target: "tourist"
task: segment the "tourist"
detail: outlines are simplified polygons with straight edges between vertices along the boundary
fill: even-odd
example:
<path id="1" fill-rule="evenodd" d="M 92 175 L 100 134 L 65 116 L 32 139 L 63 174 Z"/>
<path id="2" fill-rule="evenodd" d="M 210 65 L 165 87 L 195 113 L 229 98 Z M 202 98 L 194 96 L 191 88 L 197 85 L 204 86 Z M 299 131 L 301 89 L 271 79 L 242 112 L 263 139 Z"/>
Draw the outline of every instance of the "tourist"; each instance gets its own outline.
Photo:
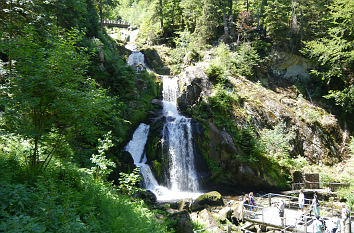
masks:
<path id="1" fill-rule="evenodd" d="M 279 200 L 277 203 L 277 207 L 279 212 L 279 216 L 281 220 L 281 225 L 284 226 L 284 219 L 285 207 L 285 203 L 283 199 Z"/>
<path id="2" fill-rule="evenodd" d="M 320 216 L 319 202 L 317 196 L 317 194 L 315 193 L 313 198 L 312 201 L 312 205 L 311 205 L 313 209 L 315 217 Z"/>
<path id="3" fill-rule="evenodd" d="M 338 216 L 339 215 L 336 215 L 329 221 L 328 222 L 327 226 L 328 224 L 329 233 L 336 233 L 338 231 L 339 233 L 340 229 L 340 220 Z"/>
<path id="4" fill-rule="evenodd" d="M 305 199 L 304 194 L 302 189 L 301 189 L 299 194 L 298 201 L 299 207 L 301 211 L 301 218 L 303 221 L 303 211 L 305 203 Z"/>
<path id="5" fill-rule="evenodd" d="M 346 233 L 346 223 L 350 216 L 350 213 L 348 209 L 346 208 L 346 204 L 343 203 L 342 207 L 341 216 L 341 233 Z"/>
<path id="6" fill-rule="evenodd" d="M 254 205 L 255 207 L 255 202 L 253 194 L 253 192 L 250 192 L 249 194 L 249 198 L 250 210 L 253 211 L 251 210 L 255 208 Z"/>
<path id="7" fill-rule="evenodd" d="M 302 212 L 304 207 L 305 201 L 305 199 L 304 194 L 302 189 L 301 189 L 299 194 L 298 201 L 299 207 Z"/>
<path id="8" fill-rule="evenodd" d="M 316 218 L 313 224 L 314 228 L 314 233 L 322 233 L 323 231 L 323 223 L 320 221 L 319 216 L 316 216 Z"/>
<path id="9" fill-rule="evenodd" d="M 247 194 L 246 193 L 243 199 L 243 202 L 242 203 L 244 207 L 249 207 L 250 203 L 249 199 L 249 195 Z"/>
<path id="10" fill-rule="evenodd" d="M 250 207 L 250 203 L 249 196 L 250 195 L 246 194 L 245 195 L 242 202 L 243 210 L 243 215 L 245 215 L 244 210 L 249 208 Z"/>

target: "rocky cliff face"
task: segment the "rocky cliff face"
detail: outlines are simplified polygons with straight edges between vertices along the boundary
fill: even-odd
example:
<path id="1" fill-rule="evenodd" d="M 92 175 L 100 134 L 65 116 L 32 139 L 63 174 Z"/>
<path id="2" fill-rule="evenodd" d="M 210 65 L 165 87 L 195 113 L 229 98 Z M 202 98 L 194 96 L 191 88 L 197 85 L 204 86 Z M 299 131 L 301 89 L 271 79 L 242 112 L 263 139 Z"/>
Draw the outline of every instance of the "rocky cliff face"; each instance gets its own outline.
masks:
<path id="1" fill-rule="evenodd" d="M 263 86 L 259 83 L 254 83 L 243 77 L 228 77 L 233 90 L 242 98 L 242 106 L 234 110 L 231 117 L 240 129 L 250 125 L 259 133 L 263 128 L 272 129 L 281 121 L 285 122 L 288 130 L 295 133 L 295 138 L 291 143 L 290 154 L 293 158 L 299 155 L 306 158 L 310 163 L 331 165 L 339 162 L 349 154 L 346 144 L 348 139 L 340 126 L 336 117 L 305 99 L 298 93 L 292 84 L 281 90 L 272 90 Z M 218 166 L 227 178 L 226 182 L 236 185 L 247 185 L 256 186 L 273 183 L 270 178 L 263 175 L 256 167 L 250 167 L 238 159 L 235 155 L 245 153 L 234 142 L 231 133 L 226 129 L 217 128 L 212 119 L 208 119 L 204 126 L 205 132 L 202 138 L 196 139 L 197 143 L 203 152 L 213 163 L 208 166 Z M 195 66 L 186 68 L 180 76 L 180 88 L 181 92 L 178 102 L 181 111 L 185 111 L 189 107 L 199 105 L 203 102 L 209 102 L 207 97 L 213 94 L 212 85 L 203 71 L 208 64 L 200 63 Z M 298 57 L 287 58 L 283 56 L 284 63 L 274 68 L 273 72 L 278 73 L 270 79 L 278 78 L 286 80 L 293 79 L 305 79 L 309 77 L 306 71 L 307 65 L 303 59 Z"/>

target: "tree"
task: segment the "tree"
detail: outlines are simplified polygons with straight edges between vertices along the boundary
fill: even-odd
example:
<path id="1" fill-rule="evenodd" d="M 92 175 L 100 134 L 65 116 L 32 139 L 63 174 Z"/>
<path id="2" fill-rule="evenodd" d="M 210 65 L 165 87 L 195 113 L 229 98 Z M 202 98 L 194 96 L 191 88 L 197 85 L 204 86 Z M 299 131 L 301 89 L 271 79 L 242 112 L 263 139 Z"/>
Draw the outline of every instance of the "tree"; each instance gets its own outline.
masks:
<path id="1" fill-rule="evenodd" d="M 310 41 L 305 43 L 304 53 L 308 55 L 317 65 L 316 69 L 312 70 L 313 75 L 323 80 L 329 89 L 329 94 L 325 97 L 334 99 L 337 105 L 341 106 L 346 113 L 354 113 L 354 90 L 353 86 L 354 82 L 354 29 L 353 24 L 354 26 L 354 2 L 350 0 L 334 0 L 332 4 L 328 6 L 329 14 L 328 18 L 329 26 L 325 37 Z"/>
<path id="2" fill-rule="evenodd" d="M 196 28 L 196 31 L 195 31 L 199 38 L 201 44 L 203 44 L 211 42 L 218 35 L 217 30 L 220 25 L 222 25 L 222 15 L 220 11 L 222 8 L 221 2 L 218 0 L 203 0 L 202 5 L 202 10 L 201 15 L 198 20 Z"/>
<path id="3" fill-rule="evenodd" d="M 49 163 L 56 149 L 56 143 L 52 141 L 51 134 L 56 133 L 63 136 L 69 135 L 70 131 L 77 129 L 86 130 L 87 134 L 94 133 L 98 116 L 110 111 L 111 102 L 103 90 L 99 89 L 93 80 L 85 77 L 86 70 L 88 63 L 88 55 L 76 45 L 81 35 L 74 31 L 65 33 L 63 37 L 55 34 L 59 29 L 51 26 L 45 34 L 28 24 L 21 34 L 16 36 L 15 40 L 0 41 L 0 52 L 5 53 L 11 47 L 12 57 L 15 62 L 14 71 L 8 74 L 3 90 L 1 102 L 5 110 L 3 116 L 5 130 L 20 135 L 29 141 L 33 147 L 31 154 L 27 158 L 29 164 L 33 171 L 37 171 L 46 167 Z M 58 137 L 57 142 L 63 141 L 63 137 Z"/>
<path id="4" fill-rule="evenodd" d="M 267 1 L 267 5 L 265 7 L 265 11 L 264 26 L 268 37 L 270 37 L 275 43 L 279 43 L 284 42 L 284 40 L 289 40 L 288 33 L 289 24 L 288 26 L 290 12 L 290 8 L 291 9 L 289 1 L 285 0 L 276 0 L 274 1 Z"/>

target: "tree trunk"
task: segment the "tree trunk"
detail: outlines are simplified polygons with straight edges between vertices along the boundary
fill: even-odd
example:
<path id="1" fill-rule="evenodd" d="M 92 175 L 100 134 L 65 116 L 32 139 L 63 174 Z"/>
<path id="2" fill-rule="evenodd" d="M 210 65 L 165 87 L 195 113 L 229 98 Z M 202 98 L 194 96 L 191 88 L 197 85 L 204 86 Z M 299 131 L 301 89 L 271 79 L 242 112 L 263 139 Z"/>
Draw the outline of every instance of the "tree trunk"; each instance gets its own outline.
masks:
<path id="1" fill-rule="evenodd" d="M 102 4 L 102 0 L 99 0 L 99 8 L 100 22 L 101 30 L 103 30 L 103 13 Z"/>
<path id="2" fill-rule="evenodd" d="M 163 33 L 164 31 L 164 27 L 163 18 L 164 20 L 163 15 L 163 4 L 162 0 L 159 0 L 160 10 L 160 26 Z"/>
<path id="3" fill-rule="evenodd" d="M 224 31 L 224 42 L 227 43 L 229 42 L 229 32 L 227 19 L 226 14 L 226 2 L 224 2 L 228 0 L 224 0 L 223 3 L 223 15 Z"/>
<path id="4" fill-rule="evenodd" d="M 10 21 L 8 25 L 9 25 L 9 34 L 10 40 L 11 42 L 13 37 L 12 26 L 13 28 L 12 19 L 12 13 L 13 1 L 11 0 L 10 2 L 9 11 L 10 9 L 9 20 Z M 8 51 L 9 67 L 9 73 L 11 77 L 12 75 L 12 63 L 11 50 L 9 45 Z"/>
<path id="5" fill-rule="evenodd" d="M 236 34 L 235 29 L 236 29 L 233 18 L 233 2 L 232 0 L 228 0 L 228 5 L 229 9 L 228 16 L 228 21 L 229 29 L 232 40 L 234 40 Z"/>
<path id="6" fill-rule="evenodd" d="M 250 1 L 246 0 L 246 11 L 249 11 L 249 2 Z"/>
<path id="7" fill-rule="evenodd" d="M 32 169 L 35 169 L 38 161 L 37 157 L 39 157 L 38 154 L 38 148 L 39 140 L 39 136 L 35 136 L 34 139 L 34 148 L 31 160 L 31 163 Z"/>

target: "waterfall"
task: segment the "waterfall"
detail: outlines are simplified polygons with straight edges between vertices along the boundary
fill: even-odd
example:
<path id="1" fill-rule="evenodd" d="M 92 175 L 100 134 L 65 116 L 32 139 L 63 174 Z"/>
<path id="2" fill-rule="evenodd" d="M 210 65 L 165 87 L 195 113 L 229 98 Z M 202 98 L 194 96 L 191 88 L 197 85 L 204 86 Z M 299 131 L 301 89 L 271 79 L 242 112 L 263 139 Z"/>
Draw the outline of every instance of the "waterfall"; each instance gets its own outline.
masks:
<path id="1" fill-rule="evenodd" d="M 163 113 L 166 118 L 166 122 L 163 128 L 163 147 L 167 150 L 169 161 L 169 186 L 174 191 L 185 191 L 198 192 L 199 186 L 197 176 L 194 165 L 194 156 L 192 140 L 192 136 L 191 119 L 180 115 L 177 109 L 178 79 L 165 76 L 163 78 Z"/>
<path id="2" fill-rule="evenodd" d="M 126 145 L 125 150 L 129 152 L 134 160 L 134 164 L 140 168 L 140 172 L 143 178 L 144 186 L 146 189 L 152 191 L 156 196 L 158 201 L 168 201 L 181 199 L 186 198 L 196 198 L 201 194 L 196 192 L 189 192 L 186 190 L 182 190 L 170 189 L 166 187 L 159 185 L 150 168 L 148 164 L 146 164 L 147 160 L 144 150 L 148 135 L 149 131 L 149 125 L 141 123 L 137 129 L 136 129 L 130 142 Z"/>
<path id="3" fill-rule="evenodd" d="M 143 178 L 145 188 L 153 192 L 156 196 L 158 201 L 168 201 L 186 198 L 196 198 L 202 193 L 198 193 L 199 187 L 197 176 L 194 165 L 194 156 L 192 140 L 192 134 L 191 119 L 180 115 L 177 109 L 178 85 L 178 78 L 172 78 L 165 76 L 163 78 L 163 111 L 166 121 L 163 127 L 162 137 L 163 151 L 167 153 L 169 159 L 168 170 L 168 187 L 159 185 L 148 164 L 144 150 L 148 135 L 150 126 L 142 123 L 136 129 L 130 142 L 126 145 L 125 150 L 130 153 L 136 166 L 140 168 L 140 172 Z M 144 69 L 150 70 L 146 66 L 143 53 L 139 52 L 133 43 L 138 32 L 136 30 L 131 32 L 129 45 L 126 45 L 133 51 L 128 60 L 128 65 L 134 66 L 138 72 Z"/>
<path id="4" fill-rule="evenodd" d="M 125 150 L 129 152 L 134 160 L 134 164 L 138 167 L 140 168 L 140 172 L 143 178 L 144 182 L 145 188 L 149 190 L 155 190 L 158 185 L 158 183 L 153 174 L 148 164 L 146 164 L 147 159 L 144 153 L 144 149 L 147 139 L 149 131 L 150 126 L 143 123 L 141 123 L 137 129 L 136 129 L 130 142 L 126 145 Z"/>

